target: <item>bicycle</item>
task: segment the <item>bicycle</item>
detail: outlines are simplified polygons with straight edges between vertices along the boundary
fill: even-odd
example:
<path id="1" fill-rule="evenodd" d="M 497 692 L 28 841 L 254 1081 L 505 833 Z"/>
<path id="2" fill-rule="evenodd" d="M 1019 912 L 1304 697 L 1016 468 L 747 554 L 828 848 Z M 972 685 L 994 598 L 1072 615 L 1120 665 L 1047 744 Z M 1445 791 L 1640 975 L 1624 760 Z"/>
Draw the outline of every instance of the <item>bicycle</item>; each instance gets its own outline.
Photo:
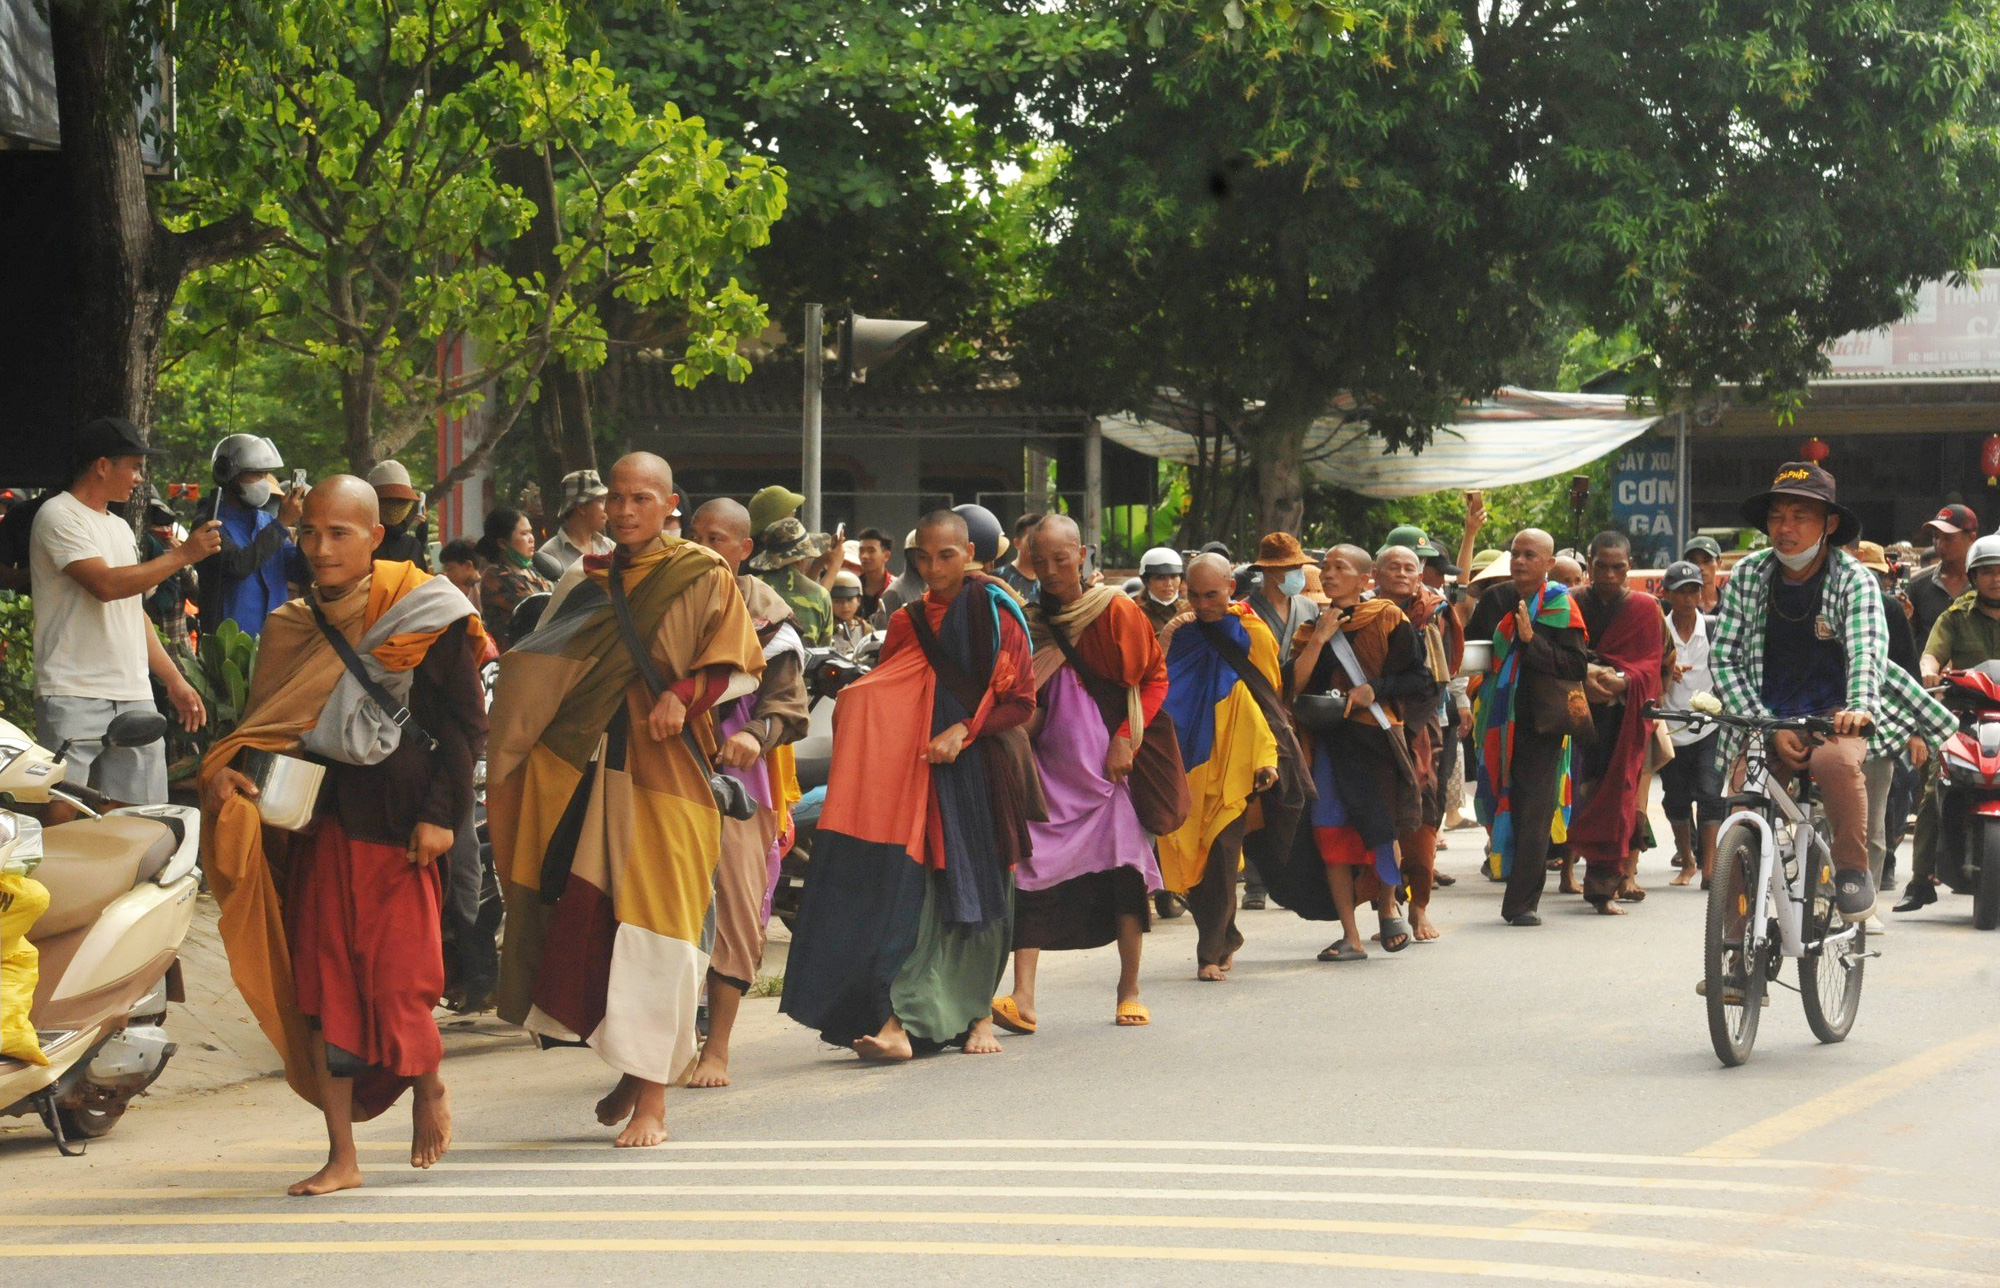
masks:
<path id="1" fill-rule="evenodd" d="M 1837 909 L 1829 825 L 1808 777 L 1799 775 L 1790 791 L 1770 773 L 1766 740 L 1773 733 L 1790 730 L 1813 742 L 1835 733 L 1831 720 L 1819 718 L 1782 719 L 1651 708 L 1650 716 L 1698 727 L 1709 722 L 1750 731 L 1742 788 L 1725 801 L 1732 809 L 1718 831 L 1708 897 L 1702 989 L 1712 1045 L 1724 1067 L 1738 1067 L 1750 1058 L 1769 984 L 1778 984 L 1783 958 L 1799 960 L 1798 985 L 1809 1027 L 1821 1043 L 1836 1043 L 1847 1037 L 1857 1013 L 1866 959 L 1880 954 L 1868 951 L 1863 923 L 1844 924 Z"/>

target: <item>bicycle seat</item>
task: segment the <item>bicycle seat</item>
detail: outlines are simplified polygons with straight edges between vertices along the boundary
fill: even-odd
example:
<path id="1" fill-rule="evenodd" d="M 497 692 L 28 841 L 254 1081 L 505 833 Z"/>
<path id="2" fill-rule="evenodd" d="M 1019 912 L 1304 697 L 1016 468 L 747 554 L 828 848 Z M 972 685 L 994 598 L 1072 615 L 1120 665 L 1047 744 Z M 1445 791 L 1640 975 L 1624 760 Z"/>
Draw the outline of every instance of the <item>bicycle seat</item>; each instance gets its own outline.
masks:
<path id="1" fill-rule="evenodd" d="M 100 819 L 84 819 L 45 828 L 42 832 L 44 857 L 33 877 L 50 891 L 50 906 L 29 930 L 28 940 L 39 943 L 90 924 L 117 898 L 158 875 L 171 860 L 177 847 L 175 832 L 160 820 L 134 816 L 112 816 Z"/>

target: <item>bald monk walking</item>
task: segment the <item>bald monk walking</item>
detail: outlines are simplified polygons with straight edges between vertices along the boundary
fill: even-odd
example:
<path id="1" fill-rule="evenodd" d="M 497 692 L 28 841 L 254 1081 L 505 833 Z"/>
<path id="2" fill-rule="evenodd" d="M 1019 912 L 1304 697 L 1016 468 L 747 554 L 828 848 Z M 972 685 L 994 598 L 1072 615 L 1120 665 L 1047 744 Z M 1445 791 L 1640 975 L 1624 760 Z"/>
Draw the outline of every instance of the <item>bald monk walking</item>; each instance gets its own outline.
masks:
<path id="1" fill-rule="evenodd" d="M 265 620 L 257 668 L 242 721 L 203 761 L 204 866 L 221 908 L 221 927 L 233 974 L 259 1023 L 283 1056 L 289 1085 L 323 1112 L 329 1143 L 327 1165 L 287 1191 L 295 1196 L 324 1194 L 362 1184 L 352 1131 L 415 1086 L 411 1166 L 427 1169 L 445 1153 L 451 1138 L 450 1100 L 439 1070 L 443 1046 L 432 1012 L 443 990 L 439 860 L 472 807 L 474 765 L 487 731 L 478 667 L 486 639 L 477 610 L 456 587 L 405 562 L 374 562 L 383 534 L 374 489 L 358 478 L 337 475 L 312 489 L 304 504 L 297 540 L 314 580 L 309 595 L 281 606 Z M 326 765 L 325 783 L 312 824 L 297 833 L 263 827 L 254 802 L 258 789 L 239 766 L 245 751 L 307 756 Z"/>
<path id="2" fill-rule="evenodd" d="M 669 463 L 647 452 L 623 456 L 609 472 L 606 508 L 614 554 L 584 556 L 559 582 L 538 628 L 503 657 L 492 709 L 488 822 L 508 908 L 497 1010 L 546 1045 L 587 1044 L 621 1077 L 596 1108 L 600 1123 L 621 1127 L 617 1147 L 647 1147 L 666 1141 L 665 1089 L 689 1076 L 697 1056 L 696 1014 L 710 959 L 702 944 L 719 859 L 722 817 L 707 780 L 719 746 L 711 712 L 755 691 L 765 663 L 755 627 L 728 563 L 710 549 L 665 533 L 679 501 Z"/>

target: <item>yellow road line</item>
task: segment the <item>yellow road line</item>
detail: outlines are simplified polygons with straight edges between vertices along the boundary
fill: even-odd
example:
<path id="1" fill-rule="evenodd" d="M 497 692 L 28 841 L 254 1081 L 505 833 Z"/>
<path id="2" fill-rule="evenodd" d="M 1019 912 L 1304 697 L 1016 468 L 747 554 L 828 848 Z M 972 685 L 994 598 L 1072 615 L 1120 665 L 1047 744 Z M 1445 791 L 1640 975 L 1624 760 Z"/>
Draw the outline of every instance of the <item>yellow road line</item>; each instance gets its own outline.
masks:
<path id="1" fill-rule="evenodd" d="M 648 1153 L 715 1152 L 796 1152 L 837 1151 L 864 1152 L 958 1150 L 983 1151 L 1052 1150 L 1068 1151 L 1284 1154 L 1310 1156 L 1406 1157 L 1738 1170 L 1832 1169 L 1893 1173 L 1902 1170 L 1869 1164 L 1830 1163 L 1817 1160 L 1734 1158 L 1455 1147 L 1267 1142 L 1079 1140 L 1039 1139 L 951 1139 L 877 1140 L 667 1141 Z M 457 1151 L 536 1152 L 606 1149 L 605 1137 L 565 1141 L 453 1142 Z M 292 1150 L 324 1154 L 325 1140 L 263 1140 L 244 1143 L 241 1149 Z M 408 1151 L 406 1138 L 360 1141 L 356 1146 L 363 1151 Z"/>
<path id="2" fill-rule="evenodd" d="M 1690 1152 L 1691 1158 L 1754 1158 L 1765 1150 L 1776 1148 L 1903 1093 L 1927 1079 L 1943 1073 L 2000 1041 L 2000 1025 L 1941 1045 L 1772 1116 Z"/>
<path id="3" fill-rule="evenodd" d="M 1543 1227 L 1466 1225 L 1424 1222 L 1132 1214 L 1109 1215 L 1031 1212 L 743 1209 L 378 1213 L 295 1210 L 275 1213 L 179 1214 L 9 1215 L 9 1227 L 66 1229 L 231 1226 L 501 1225 L 760 1224 L 845 1224 L 1082 1227 L 1354 1235 L 1406 1239 L 1439 1239 L 1662 1253 L 1688 1258 L 1720 1258 L 1837 1269 L 1851 1275 L 2000 1286 L 2000 1276 L 1924 1265 L 1856 1260 L 1850 1256 L 1757 1248 L 1737 1244 Z"/>
<path id="4" fill-rule="evenodd" d="M 771 1255 L 984 1257 L 1017 1259 L 1149 1261 L 1300 1266 L 1511 1279 L 1615 1288 L 1693 1288 L 1701 1281 L 1561 1265 L 1304 1250 L 1186 1246 L 1053 1244 L 1030 1246 L 957 1242 L 815 1239 L 587 1239 L 514 1239 L 346 1240 L 226 1243 L 98 1245 L 0 1245 L 0 1259 L 48 1258 L 273 1256 L 347 1254 L 540 1253 L 599 1256 L 614 1253 L 734 1253 Z"/>
<path id="5" fill-rule="evenodd" d="M 772 1160 L 768 1161 L 686 1160 L 626 1157 L 568 1162 L 493 1162 L 443 1161 L 428 1169 L 434 1173 L 564 1174 L 661 1172 L 691 1174 L 742 1172 L 836 1173 L 953 1172 L 1171 1175 L 1393 1179 L 1514 1185 L 1573 1186 L 1594 1189 L 1676 1190 L 1793 1196 L 1823 1193 L 1820 1187 L 1696 1176 L 1656 1177 L 1603 1174 L 1321 1165 L 1317 1166 L 1078 1160 Z M 291 1173 L 311 1164 L 296 1162 L 187 1162 L 155 1168 L 180 1173 Z"/>
<path id="6" fill-rule="evenodd" d="M 643 1197 L 657 1198 L 794 1197 L 831 1198 L 947 1197 L 1021 1199 L 1061 1199 L 1222 1203 L 1303 1204 L 1577 1214 L 1646 1219 L 1693 1219 L 1741 1224 L 1768 1223 L 1770 1214 L 1738 1207 L 1711 1207 L 1689 1204 L 1635 1203 L 1583 1198 L 1533 1198 L 1515 1195 L 1475 1196 L 1292 1189 L 1264 1190 L 1074 1186 L 715 1184 L 647 1185 L 441 1185 L 414 1181 L 342 1192 L 328 1198 L 333 1202 L 376 1200 L 420 1201 L 466 1198 L 524 1198 Z M 296 1203 L 274 1187 L 266 1189 L 168 1187 L 62 1191 L 45 1190 L 15 1195 L 8 1212 L 19 1211 L 21 1202 L 39 1200 L 172 1201 L 243 1199 Z"/>

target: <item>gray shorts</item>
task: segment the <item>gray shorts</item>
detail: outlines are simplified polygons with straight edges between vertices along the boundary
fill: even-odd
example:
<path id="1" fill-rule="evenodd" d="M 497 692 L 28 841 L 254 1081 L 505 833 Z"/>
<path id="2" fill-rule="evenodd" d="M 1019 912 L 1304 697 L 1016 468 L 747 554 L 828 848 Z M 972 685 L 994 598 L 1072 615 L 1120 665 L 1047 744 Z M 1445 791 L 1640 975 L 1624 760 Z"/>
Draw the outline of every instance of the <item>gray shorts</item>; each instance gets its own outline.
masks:
<path id="1" fill-rule="evenodd" d="M 65 754 L 66 780 L 88 786 L 124 804 L 167 804 L 168 784 L 165 744 L 163 739 L 145 746 L 104 751 L 96 744 L 74 747 Z M 157 712 L 153 701 L 121 701 L 58 695 L 35 698 L 34 707 L 38 741 L 53 752 L 67 739 L 100 738 L 114 716 L 130 711 Z"/>

